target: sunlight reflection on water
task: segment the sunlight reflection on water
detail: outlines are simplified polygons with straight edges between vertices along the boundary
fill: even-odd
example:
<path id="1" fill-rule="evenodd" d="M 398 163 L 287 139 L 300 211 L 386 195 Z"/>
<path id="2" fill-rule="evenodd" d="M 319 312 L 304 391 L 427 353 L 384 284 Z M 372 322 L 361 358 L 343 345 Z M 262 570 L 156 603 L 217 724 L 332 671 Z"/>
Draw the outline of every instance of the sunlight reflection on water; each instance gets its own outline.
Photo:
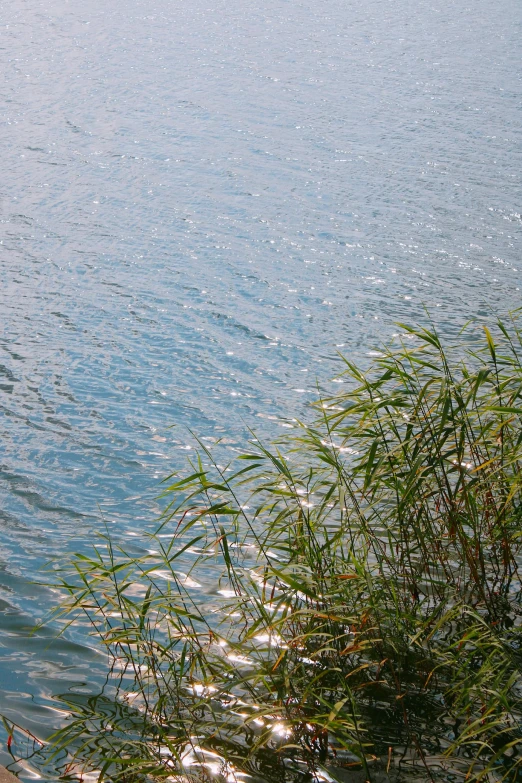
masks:
<path id="1" fill-rule="evenodd" d="M 448 2 L 333 1 L 326 6 L 270 0 L 265 5 L 135 0 L 101 5 L 90 0 L 21 0 L 11 7 L 0 30 L 5 105 L 1 133 L 4 178 L 0 227 L 0 403 L 2 414 L 0 597 L 0 709 L 35 732 L 57 723 L 52 694 L 88 677 L 101 655 L 87 645 L 84 628 L 51 645 L 52 628 L 30 636 L 30 630 L 56 600 L 56 593 L 34 584 L 47 561 L 91 544 L 93 530 L 106 528 L 125 539 L 151 528 L 160 508 L 157 482 L 195 452 L 190 429 L 208 445 L 220 440 L 225 457 L 235 454 L 251 426 L 264 438 L 288 429 L 338 367 L 338 350 L 363 364 L 371 360 L 376 344 L 393 334 L 395 321 L 426 321 L 425 305 L 443 332 L 452 335 L 469 316 L 481 319 L 519 305 L 521 285 L 519 187 L 518 18 L 513 0 L 494 5 L 480 0 L 470 9 Z M 137 554 L 146 546 L 136 537 Z"/>

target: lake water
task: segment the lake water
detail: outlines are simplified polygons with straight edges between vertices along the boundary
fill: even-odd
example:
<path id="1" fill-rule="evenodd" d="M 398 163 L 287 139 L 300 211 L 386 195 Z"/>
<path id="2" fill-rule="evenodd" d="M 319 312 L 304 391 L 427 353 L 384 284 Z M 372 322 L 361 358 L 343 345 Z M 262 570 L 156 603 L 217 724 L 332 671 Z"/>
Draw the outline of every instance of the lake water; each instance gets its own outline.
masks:
<path id="1" fill-rule="evenodd" d="M 182 466 L 193 444 L 189 429 L 208 440 L 222 438 L 230 455 L 244 443 L 248 426 L 267 437 L 282 433 L 339 367 L 338 350 L 358 362 L 369 362 L 373 348 L 394 333 L 396 320 L 426 322 L 425 305 L 443 334 L 451 335 L 469 318 L 483 319 L 521 305 L 520 3 L 510 0 L 455 3 L 449 0 L 280 0 L 228 2 L 221 0 L 15 0 L 2 4 L 0 24 L 2 179 L 0 225 L 0 711 L 41 736 L 61 721 L 53 696 L 83 681 L 99 656 L 79 634 L 52 644 L 52 625 L 31 636 L 28 631 L 47 614 L 57 596 L 34 581 L 45 580 L 44 566 L 90 544 L 105 522 L 118 537 L 151 528 L 158 512 L 158 481 Z"/>

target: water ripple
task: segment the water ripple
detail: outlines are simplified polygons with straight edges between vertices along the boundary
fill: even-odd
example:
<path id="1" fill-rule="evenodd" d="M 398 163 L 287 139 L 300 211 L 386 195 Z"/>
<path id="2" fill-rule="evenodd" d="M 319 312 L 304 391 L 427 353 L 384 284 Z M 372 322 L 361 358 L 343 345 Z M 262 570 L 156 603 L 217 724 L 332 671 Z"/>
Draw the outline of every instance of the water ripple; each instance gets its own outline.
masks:
<path id="1" fill-rule="evenodd" d="M 35 733 L 62 720 L 52 695 L 82 682 L 96 657 L 81 628 L 47 649 L 53 628 L 29 637 L 27 629 L 42 617 L 58 596 L 33 582 L 48 561 L 87 545 L 104 521 L 122 541 L 153 526 L 158 480 L 181 465 L 192 447 L 188 428 L 233 454 L 252 425 L 266 438 L 303 411 L 314 390 L 335 372 L 338 349 L 359 362 L 370 361 L 369 350 L 392 333 L 394 321 L 426 320 L 425 306 L 445 334 L 453 334 L 468 317 L 482 319 L 520 304 L 521 274 L 519 16 L 513 0 L 474 2 L 473 9 L 450 2 L 369 0 L 255 4 L 193 1 L 188 4 L 137 0 L 100 5 L 92 0 L 18 0 L 0 27 L 4 107 L 0 129 L 4 178 L 0 190 L 0 414 L 2 453 L 0 472 L 0 631 L 0 710 L 25 722 Z"/>

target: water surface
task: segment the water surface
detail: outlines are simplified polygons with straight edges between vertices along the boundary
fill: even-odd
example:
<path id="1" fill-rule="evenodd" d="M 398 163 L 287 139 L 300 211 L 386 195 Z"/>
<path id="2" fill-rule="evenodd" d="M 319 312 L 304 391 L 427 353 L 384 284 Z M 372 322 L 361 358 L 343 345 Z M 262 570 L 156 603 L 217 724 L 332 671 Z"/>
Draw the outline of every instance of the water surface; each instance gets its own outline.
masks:
<path id="1" fill-rule="evenodd" d="M 30 637 L 27 632 L 52 606 L 56 595 L 35 583 L 47 562 L 88 546 L 104 522 L 121 538 L 153 526 L 159 479 L 182 466 L 192 447 L 191 429 L 208 441 L 222 437 L 230 455 L 244 442 L 247 426 L 266 437 L 282 433 L 338 368 L 337 351 L 366 363 L 374 346 L 394 333 L 396 320 L 426 322 L 425 306 L 444 335 L 453 335 L 467 318 L 484 319 L 519 305 L 522 280 L 520 249 L 520 5 L 514 1 L 370 0 L 287 1 L 163 0 L 16 0 L 3 4 L 0 25 L 1 98 L 0 331 L 0 710 L 41 736 L 62 719 L 52 696 L 82 682 L 100 657 L 81 634 L 51 645 L 52 626 Z"/>

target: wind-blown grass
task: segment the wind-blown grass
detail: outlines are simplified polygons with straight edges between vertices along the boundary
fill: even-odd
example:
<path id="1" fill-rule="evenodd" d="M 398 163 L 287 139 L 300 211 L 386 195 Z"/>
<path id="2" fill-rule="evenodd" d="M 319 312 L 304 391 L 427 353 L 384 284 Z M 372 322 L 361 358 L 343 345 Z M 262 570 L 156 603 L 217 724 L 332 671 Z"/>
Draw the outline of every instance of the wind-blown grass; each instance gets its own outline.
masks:
<path id="1" fill-rule="evenodd" d="M 350 780 L 349 770 L 362 770 L 360 779 L 470 780 L 522 780 L 521 584 L 522 334 L 515 318 L 484 333 L 465 332 L 463 342 L 444 350 L 436 332 L 402 326 L 403 340 L 383 351 L 366 373 L 346 360 L 341 393 L 316 405 L 315 421 L 267 448 L 254 438 L 249 452 L 220 468 L 204 446 L 186 477 L 170 477 L 165 490 L 167 509 L 148 545 L 155 553 L 136 557 L 106 537 L 90 556 L 78 555 L 61 576 L 69 597 L 60 610 L 73 622 L 84 615 L 117 664 L 104 693 L 96 698 L 69 697 L 73 717 L 56 738 L 55 752 L 65 748 L 83 769 L 95 769 L 111 781 L 220 775 L 229 780 L 307 778 Z M 209 596 L 191 586 L 210 569 L 221 574 L 221 594 Z M 179 575 L 179 562 L 191 563 L 190 574 Z"/>

